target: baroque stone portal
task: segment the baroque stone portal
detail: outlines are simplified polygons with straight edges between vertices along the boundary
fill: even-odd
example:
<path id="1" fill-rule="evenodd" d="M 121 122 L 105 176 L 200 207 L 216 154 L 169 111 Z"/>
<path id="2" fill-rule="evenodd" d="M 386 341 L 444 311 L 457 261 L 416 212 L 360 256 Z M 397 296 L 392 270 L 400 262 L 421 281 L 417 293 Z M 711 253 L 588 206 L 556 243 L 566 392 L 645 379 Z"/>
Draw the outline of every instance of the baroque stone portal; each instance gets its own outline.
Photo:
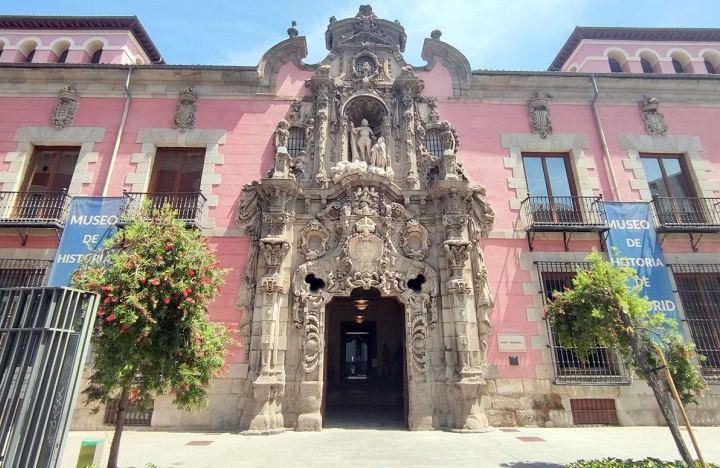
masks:
<path id="1" fill-rule="evenodd" d="M 451 122 L 441 120 L 435 101 L 422 96 L 423 83 L 402 57 L 406 35 L 400 23 L 380 19 L 364 4 L 355 18 L 331 20 L 325 37 L 330 54 L 317 67 L 308 84 L 313 98 L 288 103 L 288 117 L 279 122 L 273 138 L 274 166 L 266 178 L 244 187 L 235 220 L 252 239 L 237 305 L 242 311 L 240 330 L 250 368 L 240 429 L 253 433 L 275 433 L 292 426 L 297 430 L 320 430 L 323 424 L 324 386 L 341 372 L 347 382 L 360 386 L 368 368 L 382 369 L 389 389 L 398 378 L 407 409 L 406 419 L 409 429 L 422 430 L 444 427 L 459 431 L 483 431 L 488 429 L 483 403 L 487 339 L 490 329 L 488 314 L 492 307 L 480 240 L 492 229 L 494 215 L 482 187 L 471 185 L 457 159 L 460 143 Z M 384 331 L 370 331 L 364 309 L 378 303 L 377 297 L 395 299 L 403 311 L 403 333 L 398 349 L 378 345 Z M 348 341 L 329 336 L 327 315 L 337 300 L 345 300 L 345 310 L 357 310 L 354 320 L 342 322 Z M 305 130 L 301 172 L 297 170 L 298 160 L 286 148 L 291 127 Z M 432 153 L 424 146 L 427 131 L 438 132 L 442 138 L 443 154 Z M 338 358 L 341 348 L 346 358 Z"/>

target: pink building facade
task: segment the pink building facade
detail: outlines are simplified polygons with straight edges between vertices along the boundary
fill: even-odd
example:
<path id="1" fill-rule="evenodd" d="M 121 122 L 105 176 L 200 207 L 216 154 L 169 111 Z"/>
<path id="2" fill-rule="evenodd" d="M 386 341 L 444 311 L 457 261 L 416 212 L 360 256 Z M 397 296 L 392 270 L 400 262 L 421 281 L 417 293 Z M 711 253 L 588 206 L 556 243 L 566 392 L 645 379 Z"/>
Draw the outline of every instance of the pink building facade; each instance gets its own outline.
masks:
<path id="1" fill-rule="evenodd" d="M 321 429 L 327 417 L 354 405 L 397 411 L 408 428 L 483 431 L 493 426 L 566 426 L 593 423 L 632 425 L 662 424 L 654 397 L 646 384 L 627 372 L 613 350 L 599 349 L 587 364 L 556 344 L 542 311 L 550 292 L 567 286 L 591 249 L 607 250 L 611 231 L 624 224 L 612 221 L 604 202 L 637 203 L 649 211 L 632 239 L 651 231 L 661 257 L 637 262 L 666 272 L 668 284 L 656 287 L 659 307 L 676 316 L 686 336 L 707 358 L 701 365 L 709 388 L 699 405 L 687 408 L 695 425 L 720 423 L 720 157 L 718 77 L 720 31 L 577 28 L 547 72 L 474 71 L 464 55 L 434 34 L 424 42 L 422 67 L 406 63 L 402 55 L 407 38 L 401 24 L 381 19 L 364 5 L 355 17 L 330 22 L 326 35 L 327 58 L 315 66 L 301 62 L 309 44 L 293 29 L 253 67 L 165 65 L 137 19 L 75 18 L 71 29 L 57 17 L 37 23 L 14 17 L 0 18 L 0 68 L 5 78 L 0 85 L 0 271 L 3 286 L 42 285 L 53 266 L 71 200 L 84 197 L 124 197 L 124 210 L 132 210 L 140 199 L 157 197 L 173 200 L 180 217 L 209 237 L 223 266 L 232 268 L 222 294 L 209 311 L 213 320 L 240 326 L 240 346 L 229 359 L 230 373 L 214 382 L 209 408 L 193 414 L 176 411 L 166 397 L 157 397 L 152 415 L 138 415 L 138 423 L 165 429 L 232 430 L 265 433 Z M 75 428 L 100 428 L 112 412 L 95 415 L 79 404 L 74 421 Z"/>

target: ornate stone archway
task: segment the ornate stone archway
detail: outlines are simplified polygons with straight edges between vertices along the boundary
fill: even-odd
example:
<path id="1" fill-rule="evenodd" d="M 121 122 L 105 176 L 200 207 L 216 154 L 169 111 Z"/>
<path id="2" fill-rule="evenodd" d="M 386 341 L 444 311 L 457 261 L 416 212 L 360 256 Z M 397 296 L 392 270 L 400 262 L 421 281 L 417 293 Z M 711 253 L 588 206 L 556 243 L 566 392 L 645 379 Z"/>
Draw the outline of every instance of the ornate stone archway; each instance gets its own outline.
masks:
<path id="1" fill-rule="evenodd" d="M 246 404 L 241 419 L 241 429 L 256 433 L 280 432 L 286 426 L 301 430 L 321 430 L 325 305 L 334 297 L 348 296 L 353 288 L 377 288 L 383 296 L 395 296 L 404 304 L 409 429 L 418 430 L 444 427 L 462 431 L 480 431 L 488 429 L 483 407 L 486 342 L 490 327 L 488 312 L 492 307 L 480 240 L 491 229 L 494 217 L 482 187 L 470 184 L 457 160 L 460 142 L 450 122 L 440 120 L 434 101 L 421 95 L 423 85 L 397 49 L 404 35 L 401 25 L 378 19 L 367 7 L 357 17 L 331 23 L 328 30 L 331 53 L 308 83 L 314 99 L 293 102 L 289 107 L 289 118 L 280 122 L 275 134 L 275 164 L 269 176 L 244 188 L 236 219 L 252 239 L 237 305 L 242 310 L 241 333 L 249 366 Z M 305 148 L 294 158 L 286 149 L 288 124 L 306 129 Z M 423 138 L 427 129 L 440 129 L 445 150 L 441 158 L 428 152 Z M 370 141 L 370 153 L 359 146 Z"/>

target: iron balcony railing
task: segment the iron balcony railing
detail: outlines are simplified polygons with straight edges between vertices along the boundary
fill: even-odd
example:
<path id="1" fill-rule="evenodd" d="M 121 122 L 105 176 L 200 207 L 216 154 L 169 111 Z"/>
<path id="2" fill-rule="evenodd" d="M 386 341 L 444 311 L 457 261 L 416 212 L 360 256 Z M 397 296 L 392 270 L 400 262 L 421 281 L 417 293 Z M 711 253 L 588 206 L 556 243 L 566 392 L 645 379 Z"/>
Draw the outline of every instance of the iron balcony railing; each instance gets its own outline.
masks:
<path id="1" fill-rule="evenodd" d="M 654 197 L 653 202 L 655 223 L 659 232 L 720 232 L 720 198 L 696 198 L 686 197 L 682 198 L 666 197 Z"/>
<path id="2" fill-rule="evenodd" d="M 55 192 L 12 192 L 2 191 L 0 195 L 0 226 L 23 227 L 52 227 L 63 228 L 72 199 L 65 191 Z"/>
<path id="3" fill-rule="evenodd" d="M 607 229 L 607 219 L 601 197 L 581 197 L 575 196 L 547 197 L 528 196 L 522 203 L 522 209 L 525 214 L 529 230 L 542 231 L 599 231 Z"/>
<path id="4" fill-rule="evenodd" d="M 39 287 L 46 286 L 48 277 L 52 262 L 48 260 L 26 259 L 0 259 L 0 288 L 17 287 Z"/>
<path id="5" fill-rule="evenodd" d="M 189 227 L 201 229 L 201 219 L 204 206 L 206 202 L 206 198 L 201 192 L 169 193 L 150 193 L 124 192 L 124 198 L 120 215 L 121 224 L 127 223 L 127 220 L 141 216 L 152 216 L 154 211 L 161 209 L 167 202 L 177 214 L 177 219 L 185 223 Z M 149 212 L 144 212 L 146 199 L 148 203 Z"/>

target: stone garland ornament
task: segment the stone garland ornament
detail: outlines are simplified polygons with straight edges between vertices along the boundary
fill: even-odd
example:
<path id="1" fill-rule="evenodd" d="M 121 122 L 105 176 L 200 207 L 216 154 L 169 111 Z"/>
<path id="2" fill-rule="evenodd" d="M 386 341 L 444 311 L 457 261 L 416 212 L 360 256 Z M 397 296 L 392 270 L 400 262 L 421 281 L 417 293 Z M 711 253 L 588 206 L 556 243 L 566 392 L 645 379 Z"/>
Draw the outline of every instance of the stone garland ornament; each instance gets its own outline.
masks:
<path id="1" fill-rule="evenodd" d="M 546 138 L 548 134 L 552 134 L 552 125 L 548 103 L 548 99 L 552 96 L 536 92 L 528 101 L 529 119 L 532 133 L 539 134 L 541 138 Z"/>
<path id="2" fill-rule="evenodd" d="M 198 107 L 197 100 L 197 94 L 192 86 L 188 86 L 180 92 L 180 101 L 177 105 L 172 128 L 177 129 L 182 133 L 195 127 L 196 121 L 196 116 Z"/>
<path id="3" fill-rule="evenodd" d="M 660 103 L 656 98 L 652 97 L 644 96 L 644 98 L 640 105 L 642 109 L 642 117 L 647 131 L 650 135 L 657 136 L 666 136 L 667 134 L 668 128 L 664 121 L 664 115 L 659 110 Z"/>
<path id="4" fill-rule="evenodd" d="M 64 86 L 59 93 L 59 100 L 52 113 L 50 121 L 52 126 L 53 126 L 58 130 L 72 126 L 79 102 L 79 94 L 73 86 Z"/>

